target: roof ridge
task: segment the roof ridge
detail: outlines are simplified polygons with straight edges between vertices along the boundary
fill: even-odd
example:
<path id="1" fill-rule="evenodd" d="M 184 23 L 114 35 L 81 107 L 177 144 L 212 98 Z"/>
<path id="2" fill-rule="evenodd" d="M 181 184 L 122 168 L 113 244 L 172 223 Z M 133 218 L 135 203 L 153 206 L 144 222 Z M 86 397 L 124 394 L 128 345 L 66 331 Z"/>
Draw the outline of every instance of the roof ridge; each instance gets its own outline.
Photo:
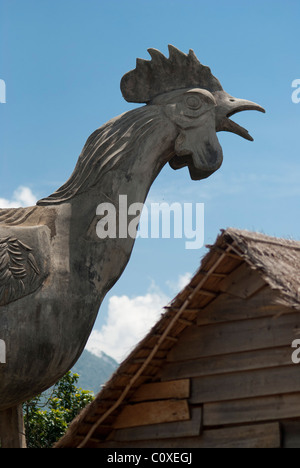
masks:
<path id="1" fill-rule="evenodd" d="M 235 237 L 243 238 L 247 240 L 262 243 L 279 246 L 285 248 L 289 248 L 295 250 L 300 250 L 300 241 L 290 239 L 282 238 L 277 238 L 273 236 L 267 234 L 256 232 L 251 234 L 251 231 L 235 229 L 236 228 L 229 228 L 222 231 L 223 236 L 229 235 Z"/>

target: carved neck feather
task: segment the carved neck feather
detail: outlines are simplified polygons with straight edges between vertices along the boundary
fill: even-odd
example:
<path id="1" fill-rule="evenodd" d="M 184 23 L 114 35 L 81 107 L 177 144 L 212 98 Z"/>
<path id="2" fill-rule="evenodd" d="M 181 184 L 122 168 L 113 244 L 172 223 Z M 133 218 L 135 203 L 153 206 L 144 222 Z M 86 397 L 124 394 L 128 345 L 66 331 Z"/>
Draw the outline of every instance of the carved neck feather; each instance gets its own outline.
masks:
<path id="1" fill-rule="evenodd" d="M 138 162 L 139 154 L 137 149 L 142 146 L 145 146 L 145 142 L 152 135 L 151 142 L 154 147 L 158 140 L 152 136 L 157 131 L 161 131 L 161 126 L 164 120 L 160 118 L 162 112 L 158 106 L 145 106 L 134 110 L 113 119 L 97 130 L 89 137 L 83 149 L 73 173 L 69 180 L 55 192 L 46 198 L 39 201 L 37 205 L 52 205 L 67 202 L 76 196 L 88 191 L 95 187 L 106 174 L 113 169 L 117 169 L 121 164 L 125 166 L 132 165 L 133 168 Z M 165 163 L 152 160 L 153 170 L 156 174 L 159 170 L 156 166 Z M 148 157 L 157 158 L 157 154 L 149 147 Z"/>

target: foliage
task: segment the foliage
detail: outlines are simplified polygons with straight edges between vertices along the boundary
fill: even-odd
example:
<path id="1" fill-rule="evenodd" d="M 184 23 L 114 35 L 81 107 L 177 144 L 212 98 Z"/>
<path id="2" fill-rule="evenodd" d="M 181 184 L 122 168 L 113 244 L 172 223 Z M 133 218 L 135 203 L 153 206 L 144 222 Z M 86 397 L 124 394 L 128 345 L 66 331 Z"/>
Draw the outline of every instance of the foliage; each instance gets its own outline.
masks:
<path id="1" fill-rule="evenodd" d="M 45 402 L 45 395 L 41 394 L 23 404 L 24 419 L 27 445 L 28 448 L 50 448 L 65 432 L 69 424 L 84 407 L 94 399 L 93 394 L 89 391 L 85 391 L 76 387 L 79 376 L 78 374 L 74 374 L 69 371 L 63 378 L 58 381 L 52 389 L 50 397 Z"/>

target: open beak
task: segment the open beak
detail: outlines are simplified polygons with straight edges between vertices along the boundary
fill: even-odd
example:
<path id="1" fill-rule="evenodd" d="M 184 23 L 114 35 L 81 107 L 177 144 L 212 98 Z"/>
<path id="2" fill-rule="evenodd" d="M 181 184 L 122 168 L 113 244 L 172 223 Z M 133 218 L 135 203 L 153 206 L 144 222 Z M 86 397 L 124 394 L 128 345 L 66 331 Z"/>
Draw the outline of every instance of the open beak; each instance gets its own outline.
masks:
<path id="1" fill-rule="evenodd" d="M 182 128 L 175 142 L 175 154 L 169 162 L 170 166 L 174 169 L 179 169 L 187 165 L 192 179 L 197 180 L 205 179 L 218 170 L 222 163 L 223 159 L 222 149 L 218 140 L 216 132 L 223 131 L 228 131 L 236 134 L 248 140 L 254 141 L 247 130 L 230 119 L 232 115 L 245 110 L 256 110 L 264 113 L 265 111 L 261 106 L 253 102 L 246 100 L 234 98 L 222 90 L 213 93 L 214 101 L 214 106 L 208 111 L 202 115 L 205 120 L 193 126 L 189 126 Z"/>
<path id="2" fill-rule="evenodd" d="M 256 110 L 265 113 L 265 109 L 259 105 L 253 102 L 247 100 L 234 98 L 224 91 L 219 91 L 213 94 L 216 99 L 217 104 L 216 111 L 216 131 L 226 131 L 234 133 L 250 141 L 254 141 L 252 137 L 247 130 L 236 123 L 229 118 L 233 115 L 239 112 L 247 110 Z"/>

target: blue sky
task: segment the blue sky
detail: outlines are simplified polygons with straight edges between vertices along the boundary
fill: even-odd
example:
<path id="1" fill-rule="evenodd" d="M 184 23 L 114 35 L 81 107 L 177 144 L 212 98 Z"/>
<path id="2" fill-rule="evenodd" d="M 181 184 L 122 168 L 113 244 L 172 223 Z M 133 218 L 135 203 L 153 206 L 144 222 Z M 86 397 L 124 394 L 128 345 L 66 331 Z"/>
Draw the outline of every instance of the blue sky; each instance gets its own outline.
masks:
<path id="1" fill-rule="evenodd" d="M 134 67 L 136 57 L 148 59 L 147 48 L 154 47 L 168 55 L 167 44 L 172 44 L 186 53 L 192 48 L 201 62 L 209 66 L 226 91 L 237 97 L 253 100 L 265 107 L 267 113 L 245 112 L 234 117 L 239 124 L 246 127 L 255 139 L 252 143 L 232 134 L 218 133 L 224 156 L 224 164 L 218 172 L 205 181 L 193 182 L 185 169 L 176 172 L 166 166 L 155 182 L 149 194 L 149 200 L 175 202 L 205 203 L 205 244 L 213 243 L 220 229 L 228 226 L 260 231 L 272 235 L 300 239 L 299 203 L 300 199 L 300 169 L 299 134 L 300 105 L 292 102 L 292 81 L 300 78 L 299 51 L 300 27 L 300 2 L 296 0 L 207 1 L 197 0 L 39 0 L 0 0 L 0 78 L 6 81 L 8 102 L 0 105 L 0 197 L 8 202 L 16 198 L 15 191 L 22 187 L 30 188 L 30 194 L 37 199 L 48 195 L 66 181 L 88 136 L 109 119 L 135 107 L 123 100 L 119 86 L 121 76 Z M 153 299 L 154 306 L 174 296 L 183 276 L 196 270 L 205 250 L 185 250 L 185 239 L 138 239 L 130 262 L 122 277 L 104 301 L 94 329 L 100 331 L 106 326 L 112 306 L 112 298 L 126 298 L 129 312 L 144 299 L 143 306 Z"/>

